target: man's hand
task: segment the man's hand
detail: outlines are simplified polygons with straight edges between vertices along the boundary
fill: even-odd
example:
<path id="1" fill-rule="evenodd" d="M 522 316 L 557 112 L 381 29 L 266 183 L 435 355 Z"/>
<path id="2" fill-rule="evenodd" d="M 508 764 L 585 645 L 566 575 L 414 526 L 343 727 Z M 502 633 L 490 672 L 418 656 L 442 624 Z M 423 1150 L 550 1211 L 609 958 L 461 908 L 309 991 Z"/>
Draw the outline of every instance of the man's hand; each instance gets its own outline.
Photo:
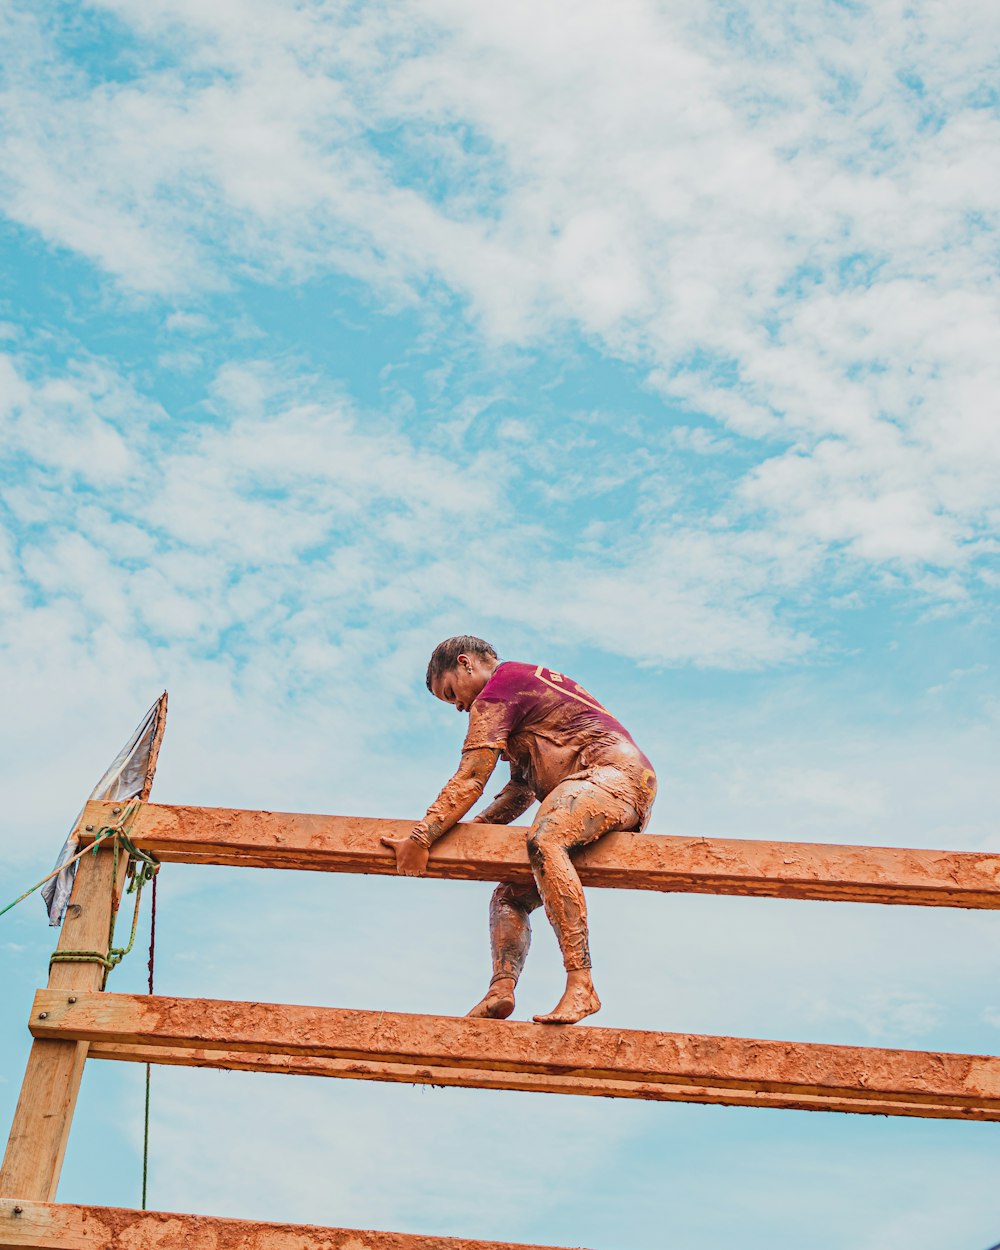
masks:
<path id="1" fill-rule="evenodd" d="M 500 755 L 500 748 L 476 748 L 463 753 L 459 769 L 442 790 L 422 821 L 417 823 L 408 838 L 398 839 L 383 837 L 380 842 L 395 853 L 397 871 L 400 875 L 415 876 L 424 875 L 428 862 L 430 845 L 449 831 L 470 809 L 479 799 Z"/>
<path id="2" fill-rule="evenodd" d="M 381 840 L 382 844 L 395 852 L 397 873 L 406 876 L 422 876 L 426 870 L 429 857 L 429 848 L 409 837 L 398 839 L 383 837 Z"/>

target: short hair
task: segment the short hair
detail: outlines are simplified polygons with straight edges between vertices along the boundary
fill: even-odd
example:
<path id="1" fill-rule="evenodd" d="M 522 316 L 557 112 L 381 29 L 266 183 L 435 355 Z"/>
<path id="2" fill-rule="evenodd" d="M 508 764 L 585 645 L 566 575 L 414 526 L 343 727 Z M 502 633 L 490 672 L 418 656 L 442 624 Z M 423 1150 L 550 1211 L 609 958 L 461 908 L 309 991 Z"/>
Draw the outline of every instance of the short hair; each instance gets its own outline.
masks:
<path id="1" fill-rule="evenodd" d="M 431 655 L 426 674 L 427 689 L 432 692 L 432 684 L 435 679 L 456 667 L 459 656 L 463 654 L 480 655 L 497 659 L 497 652 L 489 643 L 478 637 L 467 635 L 460 635 L 446 639 L 437 645 Z"/>

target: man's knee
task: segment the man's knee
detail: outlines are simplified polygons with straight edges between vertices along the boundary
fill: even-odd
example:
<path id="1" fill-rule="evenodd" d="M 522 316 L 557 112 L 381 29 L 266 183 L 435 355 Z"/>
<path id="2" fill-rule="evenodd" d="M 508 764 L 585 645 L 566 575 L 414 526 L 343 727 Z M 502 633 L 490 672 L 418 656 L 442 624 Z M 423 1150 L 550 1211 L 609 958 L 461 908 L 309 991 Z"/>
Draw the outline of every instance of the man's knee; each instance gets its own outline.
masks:
<path id="1" fill-rule="evenodd" d="M 560 850 L 570 850 L 582 844 L 581 831 L 553 821 L 541 825 L 531 830 L 526 839 L 526 845 L 529 858 L 534 862 L 544 859 L 548 854 Z"/>
<path id="2" fill-rule="evenodd" d="M 526 846 L 530 862 L 535 863 L 544 858 L 546 852 L 551 849 L 552 843 L 541 831 L 529 833 L 526 840 Z"/>

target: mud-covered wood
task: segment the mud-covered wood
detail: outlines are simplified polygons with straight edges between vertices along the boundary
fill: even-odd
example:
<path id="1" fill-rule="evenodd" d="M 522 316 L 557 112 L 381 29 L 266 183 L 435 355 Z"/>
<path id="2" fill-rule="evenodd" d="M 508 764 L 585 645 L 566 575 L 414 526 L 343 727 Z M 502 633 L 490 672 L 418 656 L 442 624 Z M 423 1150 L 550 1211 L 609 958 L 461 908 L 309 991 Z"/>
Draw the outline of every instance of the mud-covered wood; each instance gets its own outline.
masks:
<path id="1" fill-rule="evenodd" d="M 947 1098 L 922 1103 L 869 1098 L 859 1107 L 857 1094 L 849 1096 L 795 1094 L 758 1089 L 737 1090 L 704 1082 L 687 1090 L 672 1085 L 647 1081 L 613 1079 L 605 1076 L 544 1074 L 395 1063 L 378 1060 L 339 1059 L 192 1048 L 98 1043 L 91 1044 L 88 1058 L 225 1070 L 258 1071 L 295 1075 L 462 1088 L 500 1089 L 585 1096 L 633 1098 L 654 1101 L 686 1101 L 712 1104 L 940 1118 L 991 1120 L 999 1117 L 994 1107 L 964 1109 L 959 1114 Z"/>
<path id="2" fill-rule="evenodd" d="M 581 878 L 586 886 L 894 904 L 908 904 L 1000 909 L 1000 855 L 951 851 L 614 833 L 575 856 Z M 411 821 L 147 804 L 133 827 L 136 842 L 162 861 L 392 875 L 396 869 L 393 854 L 379 843 L 382 836 L 401 837 L 413 827 Z M 427 875 L 438 878 L 516 882 L 531 877 L 523 827 L 461 824 L 433 847 Z M 107 803 L 89 803 L 81 823 L 98 828 L 107 821 Z"/>
<path id="3" fill-rule="evenodd" d="M 543 1247 L 448 1237 L 409 1235 L 400 1233 L 259 1222 L 181 1214 L 9 1200 L 0 1200 L 0 1246 L 8 1250 L 227 1250 L 547 1250 Z"/>
<path id="4" fill-rule="evenodd" d="M 90 1042 L 96 1056 L 209 1066 L 239 1066 L 334 1076 L 684 1101 L 1000 1121 L 1000 1058 L 600 1028 L 550 1026 L 513 1022 L 269 1004 L 105 994 L 81 995 L 71 1004 L 66 994 L 45 990 L 37 993 L 30 1026 L 37 1037 L 69 1037 Z"/>

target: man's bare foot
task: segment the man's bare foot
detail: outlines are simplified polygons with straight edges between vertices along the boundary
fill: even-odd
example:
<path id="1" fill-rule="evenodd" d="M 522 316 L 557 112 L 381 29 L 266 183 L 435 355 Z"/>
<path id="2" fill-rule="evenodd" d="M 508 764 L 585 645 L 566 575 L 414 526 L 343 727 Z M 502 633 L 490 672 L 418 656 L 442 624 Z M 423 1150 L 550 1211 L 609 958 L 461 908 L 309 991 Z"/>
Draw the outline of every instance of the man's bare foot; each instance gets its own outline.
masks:
<path id="1" fill-rule="evenodd" d="M 574 1024 L 600 1010 L 601 1004 L 593 985 L 589 971 L 585 970 L 581 972 L 569 972 L 567 979 L 567 986 L 559 1002 L 551 1012 L 533 1016 L 534 1022 L 547 1023 Z"/>
<path id="2" fill-rule="evenodd" d="M 516 983 L 513 978 L 502 978 L 492 982 L 485 997 L 466 1014 L 469 1018 L 505 1019 L 513 1013 L 515 1006 L 514 988 Z"/>

